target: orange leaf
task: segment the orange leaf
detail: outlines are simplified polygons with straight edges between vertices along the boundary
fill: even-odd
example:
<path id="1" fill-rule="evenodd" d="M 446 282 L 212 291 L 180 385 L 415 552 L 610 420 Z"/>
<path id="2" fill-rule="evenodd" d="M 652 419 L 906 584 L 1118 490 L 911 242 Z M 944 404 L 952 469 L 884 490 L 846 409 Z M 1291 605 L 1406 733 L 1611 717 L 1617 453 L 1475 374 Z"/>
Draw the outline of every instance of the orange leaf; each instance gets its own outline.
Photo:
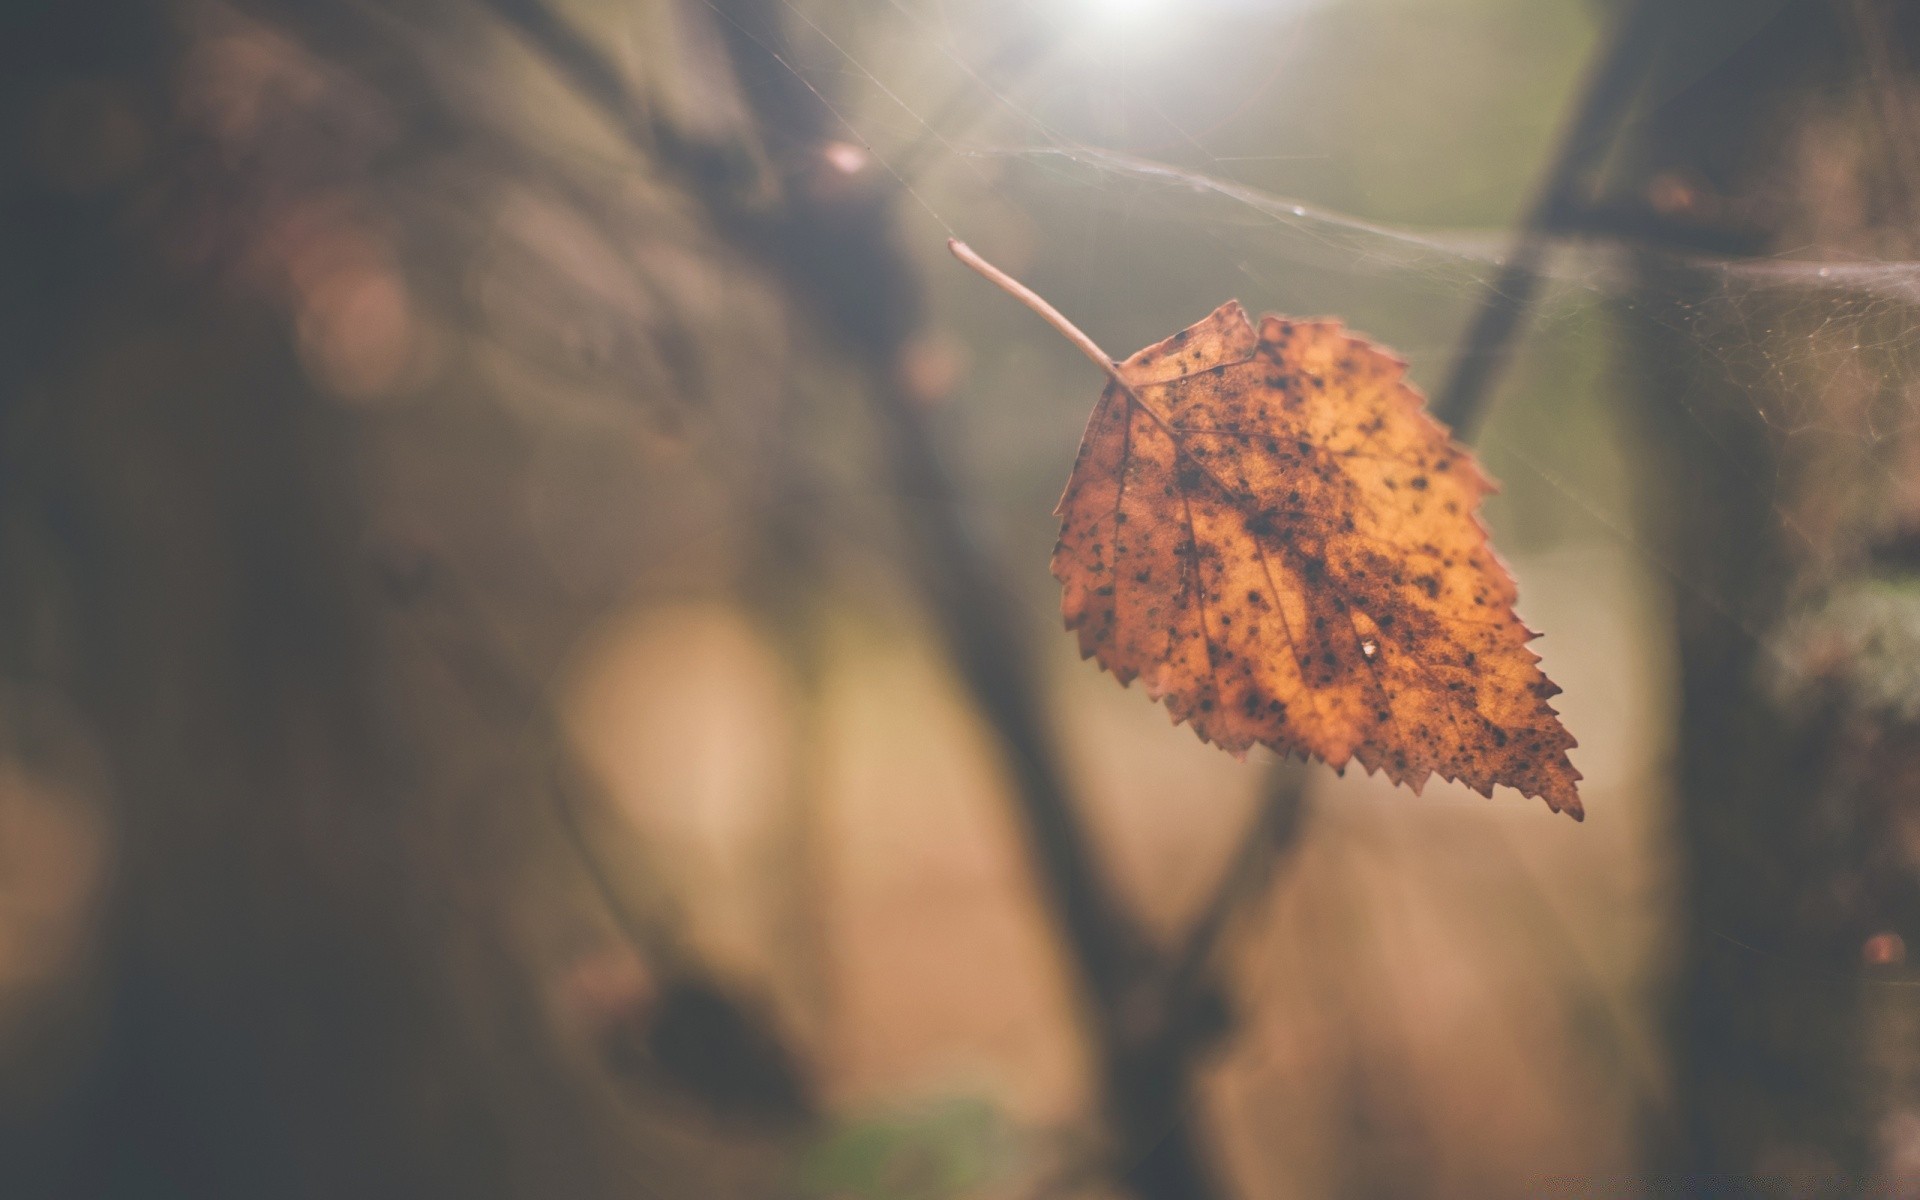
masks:
<path id="1" fill-rule="evenodd" d="M 1489 795 L 1494 784 L 1511 786 L 1579 819 L 1584 816 L 1567 750 L 1575 744 L 1547 700 L 1558 692 L 1526 644 L 1535 636 L 1512 612 L 1517 592 L 1475 513 L 1492 484 L 1404 380 L 1405 363 L 1331 322 L 1265 316 L 1256 330 L 1237 301 L 1226 303 L 1203 321 L 1116 364 L 1036 297 L 956 243 L 955 253 L 1028 301 L 1106 368 L 1112 379 L 1093 412 L 1058 511 L 1063 527 L 1051 567 L 1063 586 L 1062 610 L 1083 651 L 1127 684 L 1135 678 L 1204 739 L 1238 753 L 1257 743 L 1343 768 L 1352 759 L 1418 791 L 1433 772 Z"/>

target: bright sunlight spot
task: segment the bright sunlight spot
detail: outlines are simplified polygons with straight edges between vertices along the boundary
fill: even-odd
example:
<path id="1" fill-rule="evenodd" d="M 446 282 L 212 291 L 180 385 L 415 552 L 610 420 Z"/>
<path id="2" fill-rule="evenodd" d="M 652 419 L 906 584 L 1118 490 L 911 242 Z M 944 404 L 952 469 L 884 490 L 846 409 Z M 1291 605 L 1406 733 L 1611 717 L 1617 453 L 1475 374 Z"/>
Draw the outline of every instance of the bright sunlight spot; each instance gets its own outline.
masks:
<path id="1" fill-rule="evenodd" d="M 1109 37 L 1138 35 L 1146 26 L 1158 24 L 1174 11 L 1176 6 L 1171 0 L 1080 0 L 1076 6 L 1092 23 L 1091 32 Z"/>

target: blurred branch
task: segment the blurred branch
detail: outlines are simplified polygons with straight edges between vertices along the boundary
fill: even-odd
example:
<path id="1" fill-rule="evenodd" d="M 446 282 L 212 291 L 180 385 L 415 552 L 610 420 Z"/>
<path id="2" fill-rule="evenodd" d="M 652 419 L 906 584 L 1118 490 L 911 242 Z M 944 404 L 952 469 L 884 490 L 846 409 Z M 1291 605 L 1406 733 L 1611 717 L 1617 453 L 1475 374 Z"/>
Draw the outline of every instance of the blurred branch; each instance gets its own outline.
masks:
<path id="1" fill-rule="evenodd" d="M 659 128 L 653 122 L 644 103 L 612 61 L 600 53 L 578 29 L 541 0 L 483 0 L 494 13 L 520 31 L 564 74 L 570 83 L 616 124 L 624 137 L 638 149 L 651 155 L 657 153 Z"/>
<path id="2" fill-rule="evenodd" d="M 670 123 L 659 119 L 640 91 L 631 86 L 624 72 L 579 29 L 544 0 L 480 0 L 495 15 L 519 32 L 581 96 L 601 112 L 629 145 L 652 161 L 681 172 L 702 198 L 711 202 L 717 188 L 739 185 L 747 161 L 680 135 Z"/>
<path id="3" fill-rule="evenodd" d="M 1863 63 L 1880 134 L 1893 168 L 1887 174 L 1900 193 L 1905 222 L 1910 226 L 1920 215 L 1920 144 L 1911 108 L 1901 92 L 1901 82 L 1911 77 L 1910 65 L 1900 61 L 1900 45 L 1881 0 L 1838 0 L 1842 23 Z"/>
<path id="4" fill-rule="evenodd" d="M 1214 956 L 1236 917 L 1251 908 L 1272 882 L 1283 858 L 1296 846 L 1306 817 L 1308 773 L 1304 764 L 1287 758 L 1276 764 L 1267 775 L 1259 808 L 1205 905 L 1182 940 L 1165 985 L 1164 1007 L 1170 1028 L 1189 1027 L 1204 1020 L 1204 1012 L 1218 992 Z"/>
<path id="5" fill-rule="evenodd" d="M 1234 920 L 1264 894 L 1303 823 L 1305 770 L 1289 763 L 1275 771 L 1259 810 L 1205 907 L 1170 959 L 1154 955 L 1096 858 L 1070 797 L 1031 664 L 1036 657 L 998 571 L 961 523 L 957 492 L 925 419 L 899 382 L 901 357 L 923 322 L 922 288 L 910 261 L 889 241 L 891 193 L 880 189 L 822 189 L 806 186 L 818 174 L 823 144 L 841 134 L 838 117 L 789 65 L 780 9 L 764 0 L 727 0 L 688 10 L 690 17 L 714 17 L 782 186 L 779 204 L 747 214 L 716 188 L 702 163 L 752 157 L 709 147 L 696 156 L 693 174 L 716 222 L 770 260 L 794 294 L 871 364 L 873 412 L 910 534 L 909 567 L 963 682 L 1006 755 L 1031 852 L 1079 973 L 1101 1056 L 1108 1119 L 1124 1160 L 1117 1170 L 1133 1193 L 1152 1200 L 1200 1200 L 1224 1192 L 1196 1142 L 1189 1114 L 1193 1066 L 1225 1027 L 1215 957 Z M 1563 226 L 1574 207 L 1578 183 L 1625 113 L 1654 29 L 1652 0 L 1635 0 L 1600 57 L 1518 247 L 1490 291 L 1436 411 L 1462 431 L 1470 429 L 1536 288 L 1547 234 Z M 610 60 L 541 0 L 488 0 L 643 153 L 684 158 L 687 143 L 662 130 Z M 1033 41 L 1015 38 L 1002 57 L 1022 65 L 1039 54 Z"/>
<path id="6" fill-rule="evenodd" d="M 876 189 L 823 191 L 804 185 L 821 170 L 821 149 L 837 131 L 837 117 L 787 64 L 780 10 L 763 0 L 734 0 L 711 8 L 781 180 L 783 196 L 758 228 L 742 229 L 741 213 L 715 204 L 713 218 L 771 261 L 797 297 L 871 366 L 869 394 L 911 536 L 911 571 L 963 682 L 1006 755 L 1031 852 L 1081 979 L 1102 1063 L 1107 1114 L 1121 1158 L 1115 1169 L 1129 1190 L 1148 1200 L 1201 1200 L 1224 1193 L 1186 1121 L 1189 1074 L 1185 1051 L 1140 1023 L 1143 993 L 1157 977 L 1145 941 L 1102 870 L 1071 801 L 1019 614 L 990 560 L 962 525 L 956 490 L 925 419 L 902 385 L 902 357 L 922 326 L 923 298 L 915 269 L 890 241 L 892 193 Z M 638 119 L 642 107 L 609 61 L 541 0 L 488 0 L 644 153 L 652 153 L 659 125 Z"/>
<path id="7" fill-rule="evenodd" d="M 813 1082 L 803 1061 L 760 1000 L 717 976 L 681 933 L 684 924 L 670 896 L 657 892 L 642 898 L 631 896 L 599 850 L 606 836 L 589 830 L 589 818 L 606 807 L 606 797 L 582 769 L 541 692 L 515 664 L 509 640 L 458 574 L 438 568 L 428 547 L 389 546 L 379 563 L 391 602 L 419 608 L 429 599 L 452 620 L 420 623 L 429 640 L 469 698 L 506 728 L 523 730 L 545 768 L 538 782 L 550 798 L 559 830 L 618 935 L 653 979 L 657 995 L 651 1005 L 609 1023 L 600 1040 L 606 1067 L 625 1082 L 672 1089 L 701 1103 L 714 1118 L 775 1129 L 806 1125 L 818 1115 Z M 662 872 L 646 868 L 637 878 L 657 880 Z"/>
<path id="8" fill-rule="evenodd" d="M 1580 189 L 1589 168 L 1611 142 L 1633 98 L 1658 30 L 1659 0 L 1633 0 L 1594 63 L 1576 113 L 1563 136 L 1546 179 L 1523 224 L 1522 237 L 1489 290 L 1461 345 L 1453 373 L 1434 402 L 1433 411 L 1464 441 L 1471 441 L 1487 398 L 1507 360 L 1509 347 L 1531 302 L 1552 234 L 1565 230 L 1581 210 Z M 1286 760 L 1274 768 L 1259 809 L 1206 904 L 1180 944 L 1162 996 L 1167 1037 L 1193 1036 L 1181 1031 L 1207 1027 L 1207 1009 L 1218 1004 L 1212 960 L 1234 919 L 1265 895 L 1283 856 L 1295 845 L 1304 820 L 1307 774 L 1301 766 Z"/>
<path id="9" fill-rule="evenodd" d="M 1552 235 L 1569 229 L 1581 209 L 1581 193 L 1590 168 L 1612 143 L 1647 68 L 1662 25 L 1663 0 L 1631 0 L 1591 68 L 1577 108 L 1562 138 L 1538 195 L 1522 221 L 1520 239 L 1488 290 L 1464 337 L 1451 374 L 1431 405 L 1435 416 L 1464 437 L 1469 435 L 1483 414 L 1485 403 L 1509 361 L 1509 350 L 1535 295 Z"/>

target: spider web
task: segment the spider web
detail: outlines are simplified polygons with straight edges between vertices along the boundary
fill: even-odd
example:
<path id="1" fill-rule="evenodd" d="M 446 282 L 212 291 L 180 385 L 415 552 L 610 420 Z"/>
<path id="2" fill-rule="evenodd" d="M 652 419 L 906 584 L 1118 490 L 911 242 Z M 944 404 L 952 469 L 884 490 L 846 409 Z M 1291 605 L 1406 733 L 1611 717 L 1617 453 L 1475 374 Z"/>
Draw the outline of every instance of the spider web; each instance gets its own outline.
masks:
<path id="1" fill-rule="evenodd" d="M 883 8 L 782 0 L 796 41 L 784 63 L 835 112 L 847 138 L 901 189 L 909 240 L 924 250 L 943 303 L 968 284 L 933 259 L 944 236 L 966 240 L 1030 281 L 1118 356 L 1190 321 L 1233 293 L 1255 310 L 1334 314 L 1405 355 L 1429 392 L 1444 378 L 1466 319 L 1498 280 L 1516 239 L 1501 221 L 1461 227 L 1376 217 L 1312 196 L 1385 190 L 1338 186 L 1344 158 L 1379 159 L 1351 126 L 1379 129 L 1385 118 L 1351 111 L 1363 89 L 1346 90 L 1347 112 L 1314 92 L 1350 58 L 1376 70 L 1404 64 L 1405 43 L 1450 28 L 1454 47 L 1491 42 L 1455 73 L 1533 53 L 1551 64 L 1468 92 L 1469 111 L 1424 118 L 1423 128 L 1499 113 L 1532 95 L 1552 95 L 1512 130 L 1518 150 L 1468 149 L 1505 184 L 1466 196 L 1424 196 L 1413 174 L 1360 165 L 1403 189 L 1369 204 L 1377 211 L 1514 215 L 1531 191 L 1596 31 L 1585 6 L 1565 5 L 1531 40 L 1501 31 L 1520 8 L 1495 2 L 1470 15 L 1398 5 L 1390 15 L 1416 23 L 1397 50 L 1338 40 L 1342 32 L 1375 32 L 1385 10 L 1301 0 L 1273 5 L 1211 0 L 1177 9 L 1084 0 L 889 0 Z M 1514 374 L 1480 451 L 1525 507 L 1545 493 L 1564 524 L 1614 542 L 1763 642 L 1745 609 L 1638 535 L 1630 479 L 1609 446 L 1621 382 L 1595 366 L 1621 313 L 1662 324 L 1720 364 L 1722 386 L 1754 395 L 1753 412 L 1803 460 L 1846 463 L 1856 489 L 1900 489 L 1905 462 L 1897 450 L 1919 416 L 1905 391 L 1916 348 L 1920 263 L 1675 256 L 1685 289 L 1654 297 L 1631 244 L 1589 237 L 1557 242 L 1543 260 Z M 1013 425 L 1045 428 L 1070 450 L 1082 408 L 1078 390 L 1036 415 L 1029 382 Z M 1775 509 L 1797 551 L 1830 564 L 1842 560 L 1798 511 Z M 993 396 L 1010 391 L 989 366 L 977 382 L 987 440 L 1003 446 L 1021 441 L 996 425 Z M 1578 361 L 1582 396 L 1538 392 L 1542 371 Z M 983 484 L 1012 489 L 1036 464 L 1016 450 Z M 1444 66 L 1406 82 L 1442 85 L 1439 107 L 1462 102 Z M 1017 316 L 991 318 L 1001 336 L 1039 339 Z M 1573 408 L 1578 438 L 1550 428 Z M 1703 410 L 1690 415 L 1706 437 L 1716 421 Z M 1755 484 L 1790 491 L 1790 481 L 1769 476 Z"/>
<path id="2" fill-rule="evenodd" d="M 938 418 L 959 447 L 972 513 L 1015 569 L 1035 630 L 1053 624 L 1058 592 L 1040 568 L 1058 530 L 1048 516 L 1098 384 L 1070 347 L 945 258 L 945 238 L 965 240 L 1037 289 L 1117 357 L 1161 338 L 1235 295 L 1254 312 L 1331 313 L 1408 358 L 1413 379 L 1431 393 L 1446 376 L 1465 328 L 1514 253 L 1513 221 L 1536 185 L 1595 34 L 1586 4 L 1485 0 L 1460 32 L 1462 5 L 1191 2 L 1176 24 L 1114 21 L 1086 0 L 890 0 L 880 7 L 829 0 L 780 0 L 794 44 L 774 56 L 839 118 L 838 166 L 877 174 L 898 190 L 899 237 L 922 262 L 940 327 L 973 370 Z M 1917 415 L 1911 400 L 1920 264 L 1794 257 L 1762 260 L 1685 256 L 1652 273 L 1631 244 L 1591 238 L 1555 242 L 1542 260 L 1524 334 L 1477 451 L 1507 489 L 1486 511 L 1503 555 L 1522 560 L 1571 544 L 1603 542 L 1636 572 L 1702 604 L 1772 655 L 1773 617 L 1648 536 L 1629 448 L 1633 382 L 1614 365 L 1622 316 L 1659 328 L 1701 375 L 1699 389 L 1665 389 L 1704 447 L 1770 494 L 1793 495 L 1796 474 L 1823 473 L 1854 493 L 1902 489 Z M 1432 905 L 1426 883 L 1402 870 L 1407 856 L 1482 867 L 1504 849 L 1534 898 L 1518 907 L 1530 956 L 1564 956 L 1614 1011 L 1637 1004 L 1581 926 L 1563 879 L 1504 832 L 1452 847 L 1371 845 L 1356 877 L 1389 883 L 1401 911 L 1351 918 L 1417 924 Z M 1351 976 L 1316 1019 L 1358 1046 L 1370 997 L 1393 990 L 1394 963 L 1312 961 L 1308 974 Z M 1858 556 L 1836 547 L 1830 515 L 1779 502 L 1773 512 L 1815 582 L 1838 578 Z M 1791 454 L 1760 458 L 1719 440 L 1726 404 L 1741 404 Z M 1649 1078 L 1661 1073 L 1650 1033 L 1624 1031 L 1616 1048 Z M 1343 926 L 1349 959 L 1387 959 L 1390 953 Z M 1362 36 L 1412 12 L 1416 19 L 1385 50 Z M 1462 59 L 1403 80 L 1417 54 Z M 1549 658 L 1566 638 L 1543 620 Z M 1336 87 L 1346 69 L 1367 76 L 1365 86 Z M 1632 855 L 1615 848 L 1610 868 L 1633 869 Z M 1375 895 L 1332 902 L 1377 909 Z M 1533 584 L 1522 561 L 1522 616 Z M 1209 779 L 1186 787 L 1208 801 Z"/>
<path id="3" fill-rule="evenodd" d="M 975 375 L 950 420 L 965 433 L 982 517 L 1038 563 L 1055 535 L 1046 513 L 1095 389 L 1073 352 L 942 259 L 943 238 L 965 240 L 1044 294 L 1117 358 L 1190 322 L 1233 295 L 1255 311 L 1334 314 L 1409 358 L 1413 378 L 1430 392 L 1445 378 L 1466 326 L 1514 253 L 1513 223 L 1536 185 L 1596 34 L 1589 6 L 1487 2 L 1462 19 L 1462 6 L 1201 2 L 1130 24 L 1095 5 L 1064 0 L 889 0 L 884 8 L 781 0 L 799 37 L 789 65 L 838 115 L 845 138 L 901 189 L 904 236 L 924 258 L 942 323 L 975 348 Z M 1769 614 L 1645 534 L 1630 446 L 1634 379 L 1617 365 L 1622 319 L 1658 328 L 1699 375 L 1699 388 L 1666 389 L 1706 453 L 1768 495 L 1803 581 L 1817 591 L 1860 569 L 1865 535 L 1829 510 L 1799 502 L 1811 477 L 1847 500 L 1913 491 L 1920 263 L 1795 255 L 1762 259 L 1673 254 L 1648 271 L 1645 248 L 1601 237 L 1555 240 L 1541 261 L 1525 328 L 1478 451 L 1508 491 L 1488 507 L 1497 542 L 1508 555 L 1595 540 L 1740 631 L 1786 674 Z M 1783 452 L 1763 457 L 1722 441 L 1725 404 L 1743 404 Z M 1368 87 L 1322 90 L 1356 59 L 1378 89 L 1418 95 L 1421 84 L 1440 89 L 1431 115 L 1407 99 L 1370 108 Z M 1483 40 L 1478 59 L 1398 76 L 1425 37 L 1435 58 Z M 1384 50 L 1360 36 L 1411 14 L 1416 28 Z M 1574 919 L 1561 912 L 1537 943 L 1558 948 Z M 1648 1060 L 1647 1036 L 1622 1034 L 1623 1057 Z M 1037 625 L 1055 601 L 1037 587 L 1031 600 Z M 1456 145 L 1471 166 L 1451 173 L 1441 168 Z M 1604 973 L 1582 950 L 1573 972 Z M 1417 160 L 1404 170 L 1382 162 L 1397 151 Z M 1452 137 L 1435 148 L 1411 144 L 1438 131 Z M 1392 120 L 1413 116 L 1415 131 L 1393 135 Z M 1462 85 L 1477 68 L 1498 77 Z"/>

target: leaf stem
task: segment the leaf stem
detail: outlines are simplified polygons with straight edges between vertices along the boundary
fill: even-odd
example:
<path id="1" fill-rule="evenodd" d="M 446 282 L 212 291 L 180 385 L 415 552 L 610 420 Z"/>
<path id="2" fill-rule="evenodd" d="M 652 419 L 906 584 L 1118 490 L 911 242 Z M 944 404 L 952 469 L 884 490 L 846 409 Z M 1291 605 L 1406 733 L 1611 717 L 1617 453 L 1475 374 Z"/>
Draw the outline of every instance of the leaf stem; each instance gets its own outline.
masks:
<path id="1" fill-rule="evenodd" d="M 1087 335 L 1038 294 L 983 258 L 964 242 L 949 237 L 948 246 L 955 257 L 1023 304 L 1064 336 L 1098 366 L 1124 391 L 1133 396 L 1133 389 L 1120 372 L 1117 363 Z"/>
<path id="2" fill-rule="evenodd" d="M 1038 294 L 986 260 L 958 239 L 948 238 L 948 246 L 955 257 L 1023 304 L 1065 337 L 1106 373 L 1130 402 L 1158 426 L 1172 442 L 1177 453 L 1186 457 L 1203 471 L 1229 497 L 1240 495 L 1208 463 L 1191 455 L 1181 435 L 1164 416 L 1144 401 L 1134 386 L 1125 377 L 1118 364 L 1087 335 Z"/>

